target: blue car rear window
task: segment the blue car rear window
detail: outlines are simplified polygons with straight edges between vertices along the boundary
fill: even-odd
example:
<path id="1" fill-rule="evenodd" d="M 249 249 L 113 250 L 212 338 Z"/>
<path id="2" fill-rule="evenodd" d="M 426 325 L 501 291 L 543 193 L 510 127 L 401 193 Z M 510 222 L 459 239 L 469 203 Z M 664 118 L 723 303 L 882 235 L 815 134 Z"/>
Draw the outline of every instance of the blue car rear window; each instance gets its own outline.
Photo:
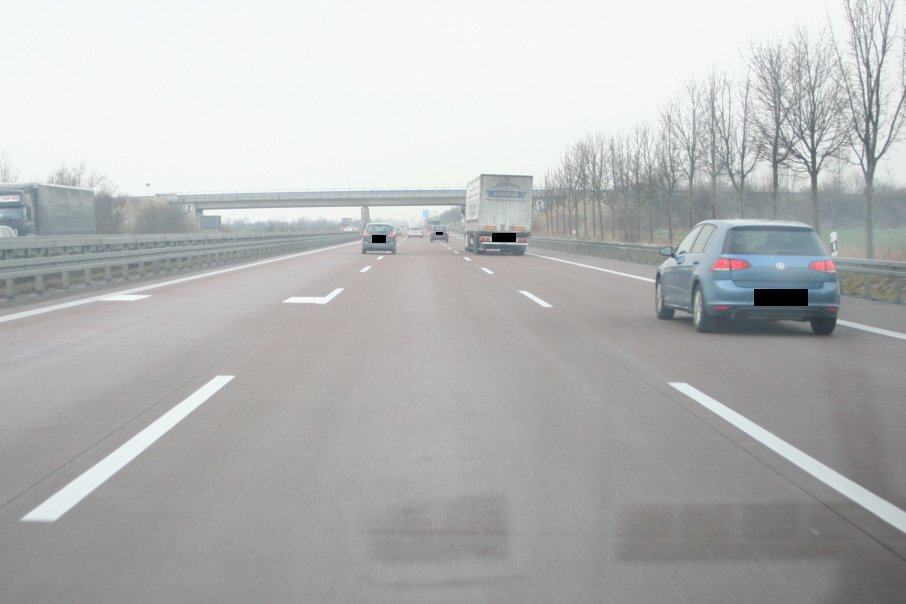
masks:
<path id="1" fill-rule="evenodd" d="M 773 226 L 734 227 L 728 231 L 723 250 L 723 254 L 742 255 L 788 255 L 821 256 L 828 255 L 814 230 L 805 228 Z"/>

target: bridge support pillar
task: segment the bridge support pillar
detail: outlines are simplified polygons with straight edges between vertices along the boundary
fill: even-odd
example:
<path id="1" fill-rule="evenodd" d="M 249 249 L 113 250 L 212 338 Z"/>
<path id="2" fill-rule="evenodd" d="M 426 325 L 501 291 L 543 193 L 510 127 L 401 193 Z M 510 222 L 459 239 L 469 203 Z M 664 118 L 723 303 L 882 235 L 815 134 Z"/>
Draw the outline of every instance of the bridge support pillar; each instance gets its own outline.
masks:
<path id="1" fill-rule="evenodd" d="M 361 211 L 361 222 L 363 229 L 370 221 L 370 211 L 368 206 L 362 206 Z"/>

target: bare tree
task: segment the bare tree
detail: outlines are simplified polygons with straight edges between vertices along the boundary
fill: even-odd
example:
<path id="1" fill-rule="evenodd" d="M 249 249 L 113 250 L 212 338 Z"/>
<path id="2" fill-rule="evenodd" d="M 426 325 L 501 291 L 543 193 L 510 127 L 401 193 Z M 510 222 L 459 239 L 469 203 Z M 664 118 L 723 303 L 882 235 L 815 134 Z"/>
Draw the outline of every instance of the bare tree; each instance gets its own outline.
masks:
<path id="1" fill-rule="evenodd" d="M 576 220 L 577 224 L 576 229 L 578 232 L 579 208 L 581 207 L 583 215 L 583 238 L 588 239 L 588 208 L 589 168 L 591 160 L 591 145 L 587 136 L 586 139 L 580 141 L 575 144 L 572 149 L 572 164 L 575 172 L 574 177 L 574 197 L 576 208 Z"/>
<path id="2" fill-rule="evenodd" d="M 789 53 L 787 45 L 780 41 L 771 40 L 763 43 L 751 42 L 745 59 L 751 75 L 754 95 L 754 110 L 753 115 L 759 141 L 760 155 L 770 168 L 771 176 L 772 217 L 777 219 L 781 168 L 787 159 L 788 153 L 784 143 L 786 130 L 789 126 L 787 99 Z"/>
<path id="3" fill-rule="evenodd" d="M 655 157 L 655 137 L 648 123 L 640 122 L 634 127 L 631 145 L 630 164 L 633 192 L 635 198 L 637 218 L 636 225 L 636 233 L 637 241 L 641 241 L 641 207 L 647 205 L 649 222 L 649 242 L 653 242 L 653 214 L 652 201 L 656 178 Z"/>
<path id="4" fill-rule="evenodd" d="M 899 24 L 895 22 L 896 0 L 843 0 L 846 20 L 846 40 L 842 48 L 836 47 L 837 61 L 841 72 L 845 99 L 844 111 L 850 138 L 849 142 L 864 176 L 866 251 L 867 258 L 874 258 L 872 203 L 874 192 L 874 181 L 878 163 L 894 143 L 900 140 L 903 107 L 906 100 L 906 87 L 903 80 L 904 58 L 902 52 L 902 35 Z"/>
<path id="5" fill-rule="evenodd" d="M 739 199 L 739 216 L 745 218 L 745 206 L 748 177 L 753 173 L 760 159 L 759 149 L 755 135 L 756 129 L 753 120 L 752 80 L 747 76 L 737 90 L 735 100 L 732 83 L 728 80 L 726 84 L 726 103 L 722 105 L 720 124 L 720 133 L 726 173 Z M 738 101 L 735 105 L 734 100 Z"/>
<path id="6" fill-rule="evenodd" d="M 656 158 L 658 174 L 657 179 L 661 188 L 666 195 L 666 208 L 668 224 L 669 243 L 673 245 L 672 202 L 674 192 L 678 188 L 681 175 L 681 150 L 674 123 L 678 118 L 676 111 L 676 105 L 672 103 L 667 103 L 660 108 L 660 126 L 656 152 Z"/>
<path id="7" fill-rule="evenodd" d="M 621 131 L 618 135 L 600 136 L 598 141 L 599 151 L 603 158 L 602 163 L 604 173 L 601 177 L 602 189 L 602 202 L 609 209 L 611 220 L 611 240 L 616 240 L 617 206 L 620 196 L 619 190 L 623 183 L 621 178 L 622 170 L 621 139 L 623 135 Z"/>
<path id="8" fill-rule="evenodd" d="M 564 154 L 561 160 L 561 164 L 558 174 L 560 185 L 565 194 L 564 199 L 566 205 L 568 230 L 571 237 L 578 232 L 578 209 L 581 196 L 580 192 L 581 166 L 582 157 L 577 145 L 573 144 Z M 576 217 L 575 222 L 573 218 L 574 212 Z"/>
<path id="9" fill-rule="evenodd" d="M 710 196 L 711 218 L 717 218 L 716 204 L 718 185 L 721 178 L 725 171 L 725 155 L 721 139 L 722 123 L 723 116 L 728 113 L 730 86 L 726 73 L 713 67 L 709 73 L 704 90 L 704 105 L 702 147 L 702 170 L 709 177 L 710 185 Z"/>
<path id="10" fill-rule="evenodd" d="M 94 171 L 89 180 L 89 184 L 95 193 L 95 211 L 96 229 L 99 234 L 116 234 L 123 233 L 126 217 L 126 203 L 128 198 L 119 194 L 117 186 L 107 177 Z"/>
<path id="11" fill-rule="evenodd" d="M 607 148 L 608 140 L 603 134 L 598 133 L 591 141 L 591 149 L 588 174 L 589 178 L 589 192 L 592 202 L 597 208 L 601 239 L 604 239 L 604 211 L 607 192 L 611 187 Z"/>
<path id="12" fill-rule="evenodd" d="M 694 223 L 694 186 L 696 174 L 700 164 L 702 143 L 701 138 L 704 105 L 703 96 L 703 85 L 694 78 L 690 78 L 683 83 L 680 91 L 675 99 L 671 102 L 673 106 L 672 111 L 676 119 L 672 121 L 672 126 L 681 150 L 682 164 L 682 171 L 688 186 L 689 201 L 688 214 L 690 230 Z"/>
<path id="13" fill-rule="evenodd" d="M 194 219 L 185 213 L 179 205 L 171 204 L 158 199 L 142 200 L 137 210 L 134 227 L 134 232 L 138 234 L 157 234 L 197 232 L 198 226 Z"/>
<path id="14" fill-rule="evenodd" d="M 48 184 L 55 184 L 76 187 L 85 187 L 88 183 L 89 175 L 87 169 L 87 161 L 82 161 L 81 163 L 73 166 L 63 163 L 56 169 L 49 174 L 46 180 Z"/>
<path id="15" fill-rule="evenodd" d="M 548 236 L 552 235 L 556 232 L 554 223 L 557 200 L 557 190 L 558 184 L 554 173 L 548 170 L 543 177 L 541 186 L 545 193 L 544 198 L 540 200 L 541 208 L 544 212 L 546 217 L 547 231 Z"/>
<path id="16" fill-rule="evenodd" d="M 0 152 L 0 183 L 8 183 L 17 182 L 19 177 L 19 173 L 17 168 L 15 168 L 8 151 L 4 150 Z"/>
<path id="17" fill-rule="evenodd" d="M 842 112 L 844 98 L 834 51 L 828 32 L 824 29 L 814 39 L 804 27 L 800 26 L 795 29 L 790 42 L 790 84 L 788 91 L 789 128 L 786 132 L 785 146 L 788 150 L 793 169 L 809 174 L 814 227 L 820 234 L 819 198 L 818 179 L 820 171 L 828 159 L 839 157 L 847 139 L 847 131 Z"/>
<path id="18" fill-rule="evenodd" d="M 616 220 L 616 206 L 621 199 L 623 203 L 623 241 L 629 241 L 628 224 L 628 202 L 631 183 L 629 152 L 629 140 L 627 135 L 623 130 L 609 138 L 608 152 L 612 186 L 608 204 L 613 212 L 615 224 Z M 616 238 L 614 225 L 614 239 Z"/>

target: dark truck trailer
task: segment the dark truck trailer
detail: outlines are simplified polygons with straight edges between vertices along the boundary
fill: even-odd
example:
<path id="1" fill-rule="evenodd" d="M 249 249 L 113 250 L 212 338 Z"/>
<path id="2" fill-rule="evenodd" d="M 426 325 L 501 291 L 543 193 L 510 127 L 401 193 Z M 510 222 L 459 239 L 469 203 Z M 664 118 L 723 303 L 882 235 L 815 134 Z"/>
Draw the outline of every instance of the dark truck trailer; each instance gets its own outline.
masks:
<path id="1" fill-rule="evenodd" d="M 84 235 L 96 233 L 95 210 L 95 195 L 91 189 L 36 183 L 18 184 L 2 183 L 0 187 L 0 225 L 10 226 L 20 235 Z"/>

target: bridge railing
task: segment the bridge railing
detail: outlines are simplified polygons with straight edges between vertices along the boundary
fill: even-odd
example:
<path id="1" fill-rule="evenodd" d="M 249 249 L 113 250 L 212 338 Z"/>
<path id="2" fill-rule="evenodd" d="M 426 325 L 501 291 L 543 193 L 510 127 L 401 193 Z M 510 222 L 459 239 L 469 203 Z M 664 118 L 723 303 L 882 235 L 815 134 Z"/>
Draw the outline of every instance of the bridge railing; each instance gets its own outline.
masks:
<path id="1" fill-rule="evenodd" d="M 358 233 L 331 233 L 198 234 L 125 237 L 116 236 L 80 238 L 12 238 L 0 241 L 0 251 L 19 250 L 19 257 L 0 261 L 0 283 L 5 283 L 6 301 L 12 301 L 21 296 L 31 294 L 42 296 L 50 292 L 70 292 L 75 284 L 84 289 L 98 283 L 126 282 L 152 275 L 209 267 L 355 241 L 362 236 Z"/>

